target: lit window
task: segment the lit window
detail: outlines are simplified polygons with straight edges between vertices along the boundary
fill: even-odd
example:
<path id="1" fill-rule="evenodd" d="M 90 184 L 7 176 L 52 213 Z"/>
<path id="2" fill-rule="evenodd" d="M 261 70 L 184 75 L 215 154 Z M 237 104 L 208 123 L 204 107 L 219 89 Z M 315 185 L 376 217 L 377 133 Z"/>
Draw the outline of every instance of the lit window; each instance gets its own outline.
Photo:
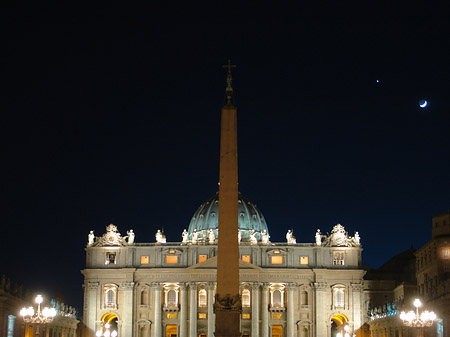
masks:
<path id="1" fill-rule="evenodd" d="M 104 286 L 103 290 L 103 294 L 104 304 L 105 308 L 115 308 L 117 303 L 117 286 L 113 284 L 108 284 Z"/>
<path id="2" fill-rule="evenodd" d="M 281 319 L 282 318 L 282 314 L 280 313 L 274 313 L 273 315 L 273 319 Z"/>
<path id="3" fill-rule="evenodd" d="M 271 264 L 283 264 L 283 256 L 271 256 Z"/>
<path id="4" fill-rule="evenodd" d="M 141 264 L 149 264 L 149 256 L 141 256 Z"/>
<path id="5" fill-rule="evenodd" d="M 207 313 L 199 313 L 198 316 L 199 319 L 206 319 L 207 317 Z"/>
<path id="6" fill-rule="evenodd" d="M 280 251 L 278 250 L 276 250 L 275 249 L 274 254 L 280 254 Z"/>
<path id="7" fill-rule="evenodd" d="M 444 258 L 448 259 L 449 257 L 449 249 L 445 249 L 444 248 L 443 253 Z"/>
<path id="8" fill-rule="evenodd" d="M 199 255 L 199 263 L 203 262 L 207 260 L 207 255 Z"/>
<path id="9" fill-rule="evenodd" d="M 280 290 L 276 289 L 271 292 L 271 303 L 273 308 L 282 308 L 283 306 L 283 292 Z"/>
<path id="10" fill-rule="evenodd" d="M 309 260 L 308 256 L 301 256 L 300 259 L 300 264 L 303 265 L 308 265 L 309 261 Z"/>
<path id="11" fill-rule="evenodd" d="M 167 299 L 166 304 L 167 302 L 167 307 L 176 307 L 177 305 L 177 292 L 174 290 L 172 289 L 167 291 Z"/>
<path id="12" fill-rule="evenodd" d="M 248 313 L 243 313 L 242 315 L 242 319 L 250 319 L 250 314 Z"/>
<path id="13" fill-rule="evenodd" d="M 105 296 L 105 305 L 108 306 L 114 306 L 115 302 L 115 294 L 114 290 L 110 289 L 106 291 Z"/>
<path id="14" fill-rule="evenodd" d="M 250 291 L 247 289 L 246 289 L 242 291 L 242 306 L 245 307 L 250 307 Z"/>
<path id="15" fill-rule="evenodd" d="M 176 318 L 176 313 L 167 313 L 167 317 L 168 319 L 172 319 Z"/>
<path id="16" fill-rule="evenodd" d="M 198 306 L 201 307 L 207 307 L 207 293 L 205 289 L 201 289 L 200 291 L 199 289 L 198 300 Z"/>
<path id="17" fill-rule="evenodd" d="M 107 252 L 106 255 L 105 265 L 112 264 L 116 264 L 116 253 L 114 252 Z"/>
<path id="18" fill-rule="evenodd" d="M 242 261 L 249 263 L 251 263 L 250 260 L 250 255 L 242 255 Z"/>
<path id="19" fill-rule="evenodd" d="M 170 250 L 169 252 L 170 254 L 174 254 L 176 252 L 174 250 Z"/>
<path id="20" fill-rule="evenodd" d="M 342 251 L 334 251 L 333 254 L 333 264 L 336 265 L 344 265 L 344 254 L 346 254 Z"/>
<path id="21" fill-rule="evenodd" d="M 344 308 L 345 300 L 345 292 L 343 288 L 334 288 L 333 291 L 333 297 L 334 307 L 337 308 Z"/>
<path id="22" fill-rule="evenodd" d="M 166 256 L 166 264 L 177 264 L 178 262 L 178 256 L 174 255 L 175 256 Z"/>

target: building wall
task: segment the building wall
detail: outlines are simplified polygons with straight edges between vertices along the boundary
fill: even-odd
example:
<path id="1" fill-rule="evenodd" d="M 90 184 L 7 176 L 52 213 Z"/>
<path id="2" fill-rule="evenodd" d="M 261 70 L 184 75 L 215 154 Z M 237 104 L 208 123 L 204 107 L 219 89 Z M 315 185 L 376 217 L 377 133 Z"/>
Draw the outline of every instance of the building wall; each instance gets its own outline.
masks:
<path id="1" fill-rule="evenodd" d="M 141 244 L 110 246 L 87 246 L 86 268 L 83 272 L 85 279 L 84 322 L 92 336 L 101 329 L 106 318 L 116 316 L 119 336 L 154 337 L 166 336 L 166 332 L 173 328 L 179 337 L 197 337 L 203 334 L 208 337 L 213 337 L 214 327 L 214 314 L 213 309 L 216 280 L 216 264 L 217 244 L 196 245 L 176 243 L 161 244 Z M 358 329 L 362 323 L 362 280 L 364 272 L 361 268 L 361 247 L 334 246 L 319 246 L 315 244 L 260 244 L 240 243 L 240 272 L 241 292 L 250 297 L 250 305 L 243 308 L 241 319 L 241 330 L 244 335 L 265 337 L 276 336 L 280 330 L 285 337 L 330 336 L 331 325 L 333 316 L 345 317 L 352 329 Z M 107 303 L 106 291 L 114 291 L 114 303 Z M 206 292 L 206 306 L 199 305 L 199 298 Z M 176 302 L 171 304 L 169 297 L 175 294 Z M 336 256 L 344 259 L 336 261 Z"/>

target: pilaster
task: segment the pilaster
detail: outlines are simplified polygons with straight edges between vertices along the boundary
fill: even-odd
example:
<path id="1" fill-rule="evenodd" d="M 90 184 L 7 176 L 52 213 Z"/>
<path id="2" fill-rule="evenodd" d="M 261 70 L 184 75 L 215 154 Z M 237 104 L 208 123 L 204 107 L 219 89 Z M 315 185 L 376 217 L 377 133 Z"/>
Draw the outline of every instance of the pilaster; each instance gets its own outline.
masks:
<path id="1" fill-rule="evenodd" d="M 265 283 L 264 283 L 262 287 L 262 294 L 261 321 L 261 337 L 268 337 L 269 335 L 269 328 L 268 324 L 269 312 L 268 310 L 269 306 L 268 300 L 269 296 L 269 288 L 270 288 L 269 284 Z"/>
<path id="2" fill-rule="evenodd" d="M 259 336 L 259 298 L 260 288 L 260 284 L 261 283 L 255 282 L 253 283 L 252 284 L 252 315 L 251 320 L 252 318 L 252 330 L 251 332 L 252 336 Z"/>
<path id="3" fill-rule="evenodd" d="M 180 283 L 180 333 L 180 337 L 187 337 L 187 314 L 188 310 L 187 295 L 187 287 L 186 283 Z"/>
<path id="4" fill-rule="evenodd" d="M 208 282 L 208 330 L 207 337 L 214 337 L 215 326 L 214 313 L 214 296 L 215 282 Z"/>
<path id="5" fill-rule="evenodd" d="M 190 296 L 190 304 L 189 313 L 190 311 L 189 320 L 189 337 L 197 337 L 197 284 L 194 282 L 189 282 Z"/>
<path id="6" fill-rule="evenodd" d="M 133 317 L 134 301 L 134 297 L 135 282 L 122 282 L 121 286 L 123 293 L 123 297 L 122 320 L 122 335 L 127 336 L 133 336 Z"/>
<path id="7" fill-rule="evenodd" d="M 161 283 L 157 282 L 153 283 L 152 284 L 152 288 L 154 301 L 153 305 L 154 313 L 154 328 L 152 331 L 152 337 L 162 337 L 162 332 L 161 303 Z"/>

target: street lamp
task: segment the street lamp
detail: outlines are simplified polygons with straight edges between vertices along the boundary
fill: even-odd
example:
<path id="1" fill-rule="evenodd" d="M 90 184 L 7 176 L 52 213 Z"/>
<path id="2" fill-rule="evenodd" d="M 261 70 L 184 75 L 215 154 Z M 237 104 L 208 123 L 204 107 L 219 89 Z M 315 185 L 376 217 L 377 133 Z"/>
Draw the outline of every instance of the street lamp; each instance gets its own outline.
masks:
<path id="1" fill-rule="evenodd" d="M 96 332 L 96 336 L 99 337 L 117 337 L 117 332 L 116 330 L 110 331 L 111 326 L 109 323 L 105 323 L 104 326 L 104 332 L 102 333 L 103 332 L 99 330 Z"/>
<path id="2" fill-rule="evenodd" d="M 411 311 L 407 312 L 401 311 L 400 317 L 405 325 L 410 327 L 421 328 L 422 332 L 424 327 L 428 327 L 432 325 L 434 320 L 436 320 L 437 317 L 435 313 L 431 311 L 424 311 L 419 314 L 419 308 L 422 304 L 420 299 L 415 299 L 413 303 L 417 311 Z"/>
<path id="3" fill-rule="evenodd" d="M 42 311 L 40 306 L 43 301 L 42 295 L 37 295 L 34 301 L 38 304 L 37 313 L 32 306 L 25 308 L 25 307 L 20 310 L 20 314 L 25 322 L 35 324 L 37 325 L 36 334 L 39 337 L 39 324 L 51 323 L 56 315 L 56 308 L 51 308 L 45 307 Z"/>
<path id="4" fill-rule="evenodd" d="M 345 333 L 343 334 L 340 332 L 339 331 L 336 335 L 336 337 L 349 337 L 351 336 L 350 333 L 350 329 L 349 325 L 345 325 L 344 328 Z M 354 337 L 355 335 L 354 333 L 352 336 Z"/>

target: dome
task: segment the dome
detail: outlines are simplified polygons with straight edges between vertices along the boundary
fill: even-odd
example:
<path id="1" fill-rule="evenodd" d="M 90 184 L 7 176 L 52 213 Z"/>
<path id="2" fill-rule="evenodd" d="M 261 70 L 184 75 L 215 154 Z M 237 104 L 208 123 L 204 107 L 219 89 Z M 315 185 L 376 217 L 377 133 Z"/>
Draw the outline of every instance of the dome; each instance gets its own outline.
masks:
<path id="1" fill-rule="evenodd" d="M 243 242 L 250 238 L 250 234 L 252 230 L 255 230 L 257 239 L 261 241 L 261 233 L 265 230 L 269 233 L 265 219 L 259 209 L 250 201 L 239 192 L 238 199 L 238 225 Z M 196 229 L 199 238 L 207 238 L 208 236 L 209 229 L 213 229 L 216 236 L 218 236 L 218 231 L 219 195 L 218 192 L 210 198 L 197 209 L 190 222 L 188 230 L 189 238 L 191 240 L 194 229 Z"/>

